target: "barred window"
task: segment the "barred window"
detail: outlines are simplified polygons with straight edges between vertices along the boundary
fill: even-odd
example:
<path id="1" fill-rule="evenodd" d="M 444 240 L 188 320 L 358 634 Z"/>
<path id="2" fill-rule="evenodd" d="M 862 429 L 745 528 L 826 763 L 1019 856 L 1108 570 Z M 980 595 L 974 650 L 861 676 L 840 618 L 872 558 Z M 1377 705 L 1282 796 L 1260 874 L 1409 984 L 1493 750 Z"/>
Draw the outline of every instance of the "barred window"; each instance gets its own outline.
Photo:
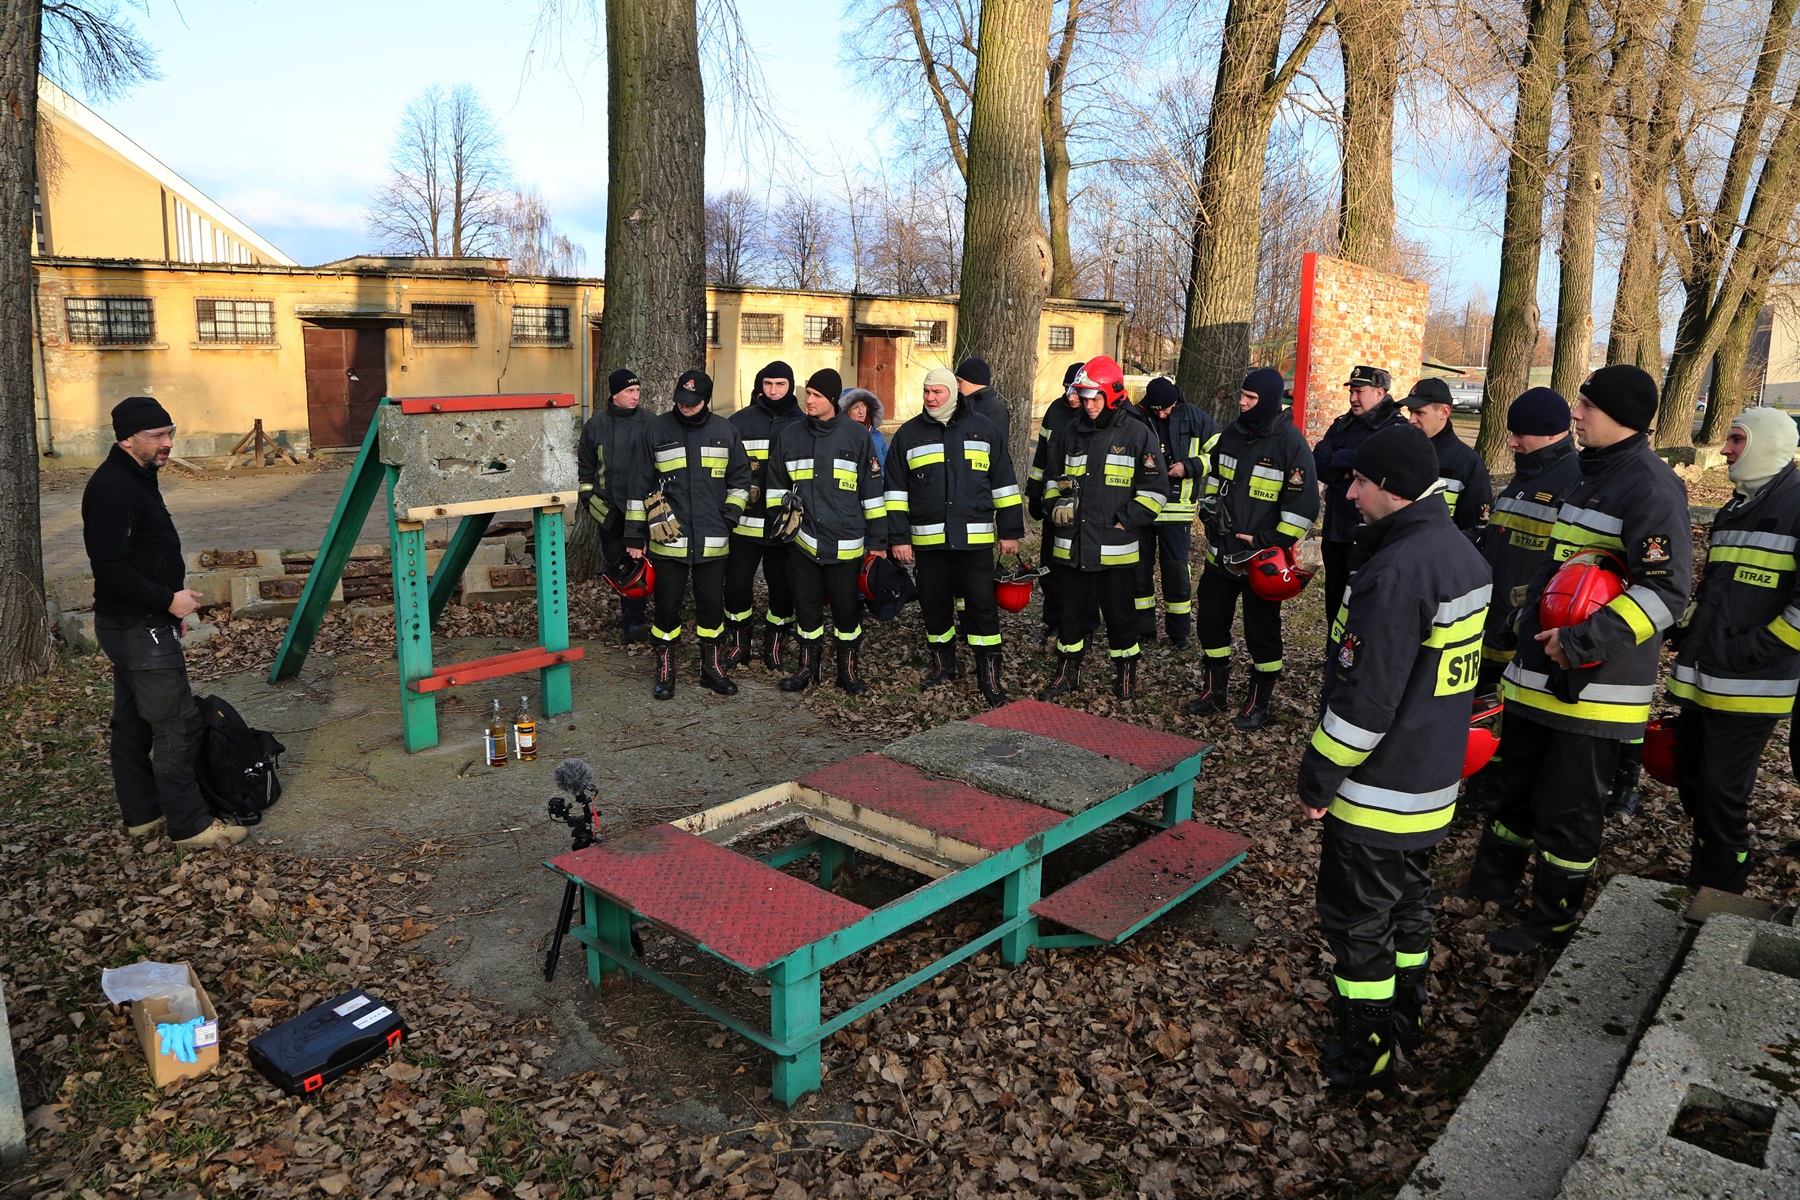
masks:
<path id="1" fill-rule="evenodd" d="M 195 303 L 197 339 L 204 343 L 272 343 L 274 339 L 272 302 L 256 300 L 197 299 Z"/>
<path id="2" fill-rule="evenodd" d="M 152 301 L 148 298 L 126 297 L 71 298 L 65 300 L 69 340 L 73 342 L 106 345 L 148 344 L 154 341 L 154 317 Z"/>
<path id="3" fill-rule="evenodd" d="M 431 303 L 415 303 L 410 306 L 410 321 L 414 343 L 422 345 L 471 345 L 475 343 L 475 317 L 473 304 Z"/>
<path id="4" fill-rule="evenodd" d="M 1048 329 L 1048 350 L 1053 351 L 1071 351 L 1074 347 L 1074 331 L 1072 326 L 1060 325 L 1050 325 Z"/>
<path id="5" fill-rule="evenodd" d="M 842 317 L 809 315 L 805 317 L 804 338 L 806 344 L 819 345 L 843 345 L 843 321 Z"/>
<path id="6" fill-rule="evenodd" d="M 570 309 L 566 306 L 529 306 L 519 305 L 512 308 L 512 344 L 517 345 L 566 346 L 571 345 L 570 328 Z"/>
<path id="7" fill-rule="evenodd" d="M 745 312 L 740 317 L 740 340 L 742 344 L 781 344 L 784 340 L 784 315 L 777 313 L 755 313 Z"/>
<path id="8" fill-rule="evenodd" d="M 915 338 L 921 344 L 933 347 L 941 347 L 947 344 L 949 322 L 945 320 L 920 320 L 915 321 Z"/>
<path id="9" fill-rule="evenodd" d="M 708 345 L 715 346 L 720 345 L 720 326 L 719 313 L 715 310 L 709 310 L 706 314 L 706 341 Z"/>

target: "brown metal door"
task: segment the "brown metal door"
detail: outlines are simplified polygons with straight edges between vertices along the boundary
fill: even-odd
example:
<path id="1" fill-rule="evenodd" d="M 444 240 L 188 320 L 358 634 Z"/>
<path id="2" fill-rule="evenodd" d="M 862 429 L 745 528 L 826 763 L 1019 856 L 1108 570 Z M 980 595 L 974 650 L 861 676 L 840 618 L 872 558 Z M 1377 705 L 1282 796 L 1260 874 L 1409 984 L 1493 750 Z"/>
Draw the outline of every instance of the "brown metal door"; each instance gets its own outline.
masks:
<path id="1" fill-rule="evenodd" d="M 897 342 L 892 336 L 870 335 L 859 336 L 857 386 L 872 392 L 881 400 L 884 410 L 890 415 L 895 412 L 894 399 L 897 357 Z"/>
<path id="2" fill-rule="evenodd" d="M 354 327 L 321 328 L 308 326 L 303 329 L 309 431 L 313 445 L 321 447 L 354 446 L 360 444 L 387 389 L 385 366 L 385 333 L 382 328 Z"/>

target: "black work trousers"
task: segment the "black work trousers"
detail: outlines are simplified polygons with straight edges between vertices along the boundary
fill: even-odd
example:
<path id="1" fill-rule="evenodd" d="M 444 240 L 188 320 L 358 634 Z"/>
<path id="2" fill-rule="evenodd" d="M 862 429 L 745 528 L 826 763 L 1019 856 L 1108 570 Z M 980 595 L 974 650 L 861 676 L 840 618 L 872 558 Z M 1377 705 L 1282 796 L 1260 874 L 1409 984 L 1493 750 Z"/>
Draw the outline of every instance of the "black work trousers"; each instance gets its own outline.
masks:
<path id="1" fill-rule="evenodd" d="M 1600 850 L 1606 810 L 1622 744 L 1610 738 L 1560 731 L 1540 723 L 1511 705 L 1502 713 L 1500 770 L 1496 785 L 1500 800 L 1490 828 L 1501 840 L 1517 846 L 1533 845 L 1542 860 L 1564 871 L 1578 873 L 1592 870 Z"/>
<path id="2" fill-rule="evenodd" d="M 1141 533 L 1139 561 L 1136 568 L 1136 593 L 1134 598 L 1139 638 L 1152 641 L 1156 638 L 1156 577 L 1160 568 L 1166 631 L 1171 641 L 1186 642 L 1190 636 L 1192 627 L 1193 591 L 1189 562 L 1192 544 L 1192 523 L 1187 521 L 1154 524 Z"/>
<path id="3" fill-rule="evenodd" d="M 972 649 L 997 649 L 1000 645 L 998 610 L 994 595 L 994 547 L 987 546 L 961 550 L 915 549 L 916 577 L 927 641 L 939 645 L 954 641 L 956 630 L 956 603 L 959 597 L 966 601 L 961 621 L 964 638 Z"/>
<path id="4" fill-rule="evenodd" d="M 1085 608 L 1092 593 L 1097 591 L 1108 640 L 1110 657 L 1116 660 L 1134 658 L 1139 654 L 1133 599 L 1135 588 L 1134 570 L 1130 565 L 1093 571 L 1068 568 L 1051 575 L 1052 584 L 1062 588 L 1057 646 L 1059 653 L 1073 653 L 1086 648 Z"/>
<path id="5" fill-rule="evenodd" d="M 803 641 L 812 642 L 823 637 L 825 604 L 829 601 L 836 638 L 841 641 L 851 641 L 861 637 L 861 598 L 858 583 L 862 563 L 860 559 L 822 565 L 797 549 L 786 556 L 798 635 Z"/>
<path id="6" fill-rule="evenodd" d="M 1078 606 L 1082 614 L 1082 629 L 1084 633 L 1097 630 L 1101 623 L 1100 600 L 1095 576 L 1091 574 L 1084 575 L 1075 568 L 1046 560 L 1049 573 L 1045 578 L 1043 589 L 1043 623 L 1046 634 L 1058 634 L 1061 628 L 1062 597 L 1068 586 L 1058 582 L 1064 573 L 1080 576 L 1086 583 L 1086 592 L 1080 598 Z M 1045 545 L 1050 543 L 1046 534 Z"/>
<path id="7" fill-rule="evenodd" d="M 1325 615 L 1328 656 L 1335 648 L 1332 643 L 1331 632 L 1341 606 L 1351 573 L 1351 557 L 1355 543 L 1350 541 L 1321 540 L 1320 545 L 1323 563 Z"/>
<path id="8" fill-rule="evenodd" d="M 651 556 L 656 571 L 653 592 L 656 613 L 651 626 L 652 639 L 669 645 L 679 640 L 682 626 L 681 615 L 684 597 L 691 579 L 694 600 L 696 636 L 703 641 L 716 638 L 722 634 L 724 615 L 724 583 L 727 565 L 723 557 L 692 563 L 684 560 Z"/>
<path id="9" fill-rule="evenodd" d="M 1675 725 L 1676 775 L 1680 801 L 1692 824 L 1695 842 L 1691 878 L 1697 885 L 1720 887 L 1735 882 L 1741 887 L 1738 868 L 1749 851 L 1749 802 L 1763 751 L 1779 719 L 1771 716 L 1713 712 L 1696 706 L 1683 705 Z"/>
<path id="10" fill-rule="evenodd" d="M 624 513 L 616 508 L 610 511 L 608 519 L 599 524 L 599 538 L 602 555 L 609 569 L 616 571 L 628 558 L 624 534 Z M 642 597 L 620 597 L 622 627 L 629 629 L 642 626 L 646 623 L 647 601 Z"/>
<path id="11" fill-rule="evenodd" d="M 794 606 L 787 568 L 791 546 L 742 536 L 734 533 L 730 536 L 724 583 L 725 613 L 729 620 L 748 621 L 753 615 L 753 588 L 757 570 L 761 566 L 767 592 L 765 619 L 769 625 L 782 626 L 793 624 Z"/>
<path id="12" fill-rule="evenodd" d="M 185 669 L 177 624 L 173 620 L 152 624 L 96 618 L 96 637 L 113 666 L 114 700 L 111 718 L 111 766 L 121 815 L 126 826 L 145 825 L 165 816 L 170 837 L 177 840 L 194 836 L 208 828 L 214 819 L 195 781 L 195 763 L 202 731 L 201 717 Z"/>
<path id="13" fill-rule="evenodd" d="M 1203 572 L 1197 591 L 1195 604 L 1198 637 L 1207 660 L 1229 659 L 1232 645 L 1231 627 L 1240 594 L 1242 599 L 1245 642 L 1256 671 L 1279 672 L 1283 665 L 1283 651 L 1280 603 L 1258 597 L 1249 587 L 1247 577 L 1234 575 L 1210 564 Z"/>
<path id="14" fill-rule="evenodd" d="M 1431 900 L 1430 848 L 1403 850 L 1369 846 L 1345 837 L 1336 821 L 1325 823 L 1316 890 L 1316 904 L 1322 928 L 1336 961 L 1334 984 L 1345 999 L 1383 1002 L 1392 998 L 1397 954 L 1409 965 L 1423 965 L 1430 948 L 1434 916 Z"/>

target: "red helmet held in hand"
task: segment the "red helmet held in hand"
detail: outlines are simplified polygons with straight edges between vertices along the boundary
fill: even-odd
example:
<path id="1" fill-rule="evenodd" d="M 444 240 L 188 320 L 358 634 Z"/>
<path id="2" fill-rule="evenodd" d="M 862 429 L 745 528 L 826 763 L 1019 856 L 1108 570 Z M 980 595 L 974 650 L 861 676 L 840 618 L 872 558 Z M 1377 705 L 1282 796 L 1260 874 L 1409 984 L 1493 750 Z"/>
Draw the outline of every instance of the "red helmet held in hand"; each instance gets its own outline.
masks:
<path id="1" fill-rule="evenodd" d="M 1103 398 L 1108 409 L 1115 409 L 1128 398 L 1122 368 L 1115 360 L 1107 356 L 1100 356 L 1089 360 L 1075 378 L 1073 386 L 1078 396 L 1084 401 L 1096 393 Z"/>
<path id="2" fill-rule="evenodd" d="M 1468 778 L 1487 766 L 1499 749 L 1500 740 L 1493 730 L 1479 723 L 1498 714 L 1501 710 L 1500 703 L 1484 704 L 1478 701 L 1471 716 L 1471 726 L 1465 748 L 1464 762 L 1461 774 L 1463 778 Z"/>
<path id="3" fill-rule="evenodd" d="M 1047 572 L 1047 568 L 1033 566 L 1020 556 L 1014 555 L 1014 567 L 1009 569 L 1000 562 L 996 563 L 995 580 L 995 595 L 997 606 L 1009 612 L 1021 612 L 1029 603 L 1036 581 Z"/>
<path id="4" fill-rule="evenodd" d="M 1251 591 L 1264 600 L 1278 602 L 1297 596 L 1315 573 L 1299 567 L 1297 557 L 1291 547 L 1270 547 L 1254 555 L 1245 566 L 1245 572 Z"/>
<path id="5" fill-rule="evenodd" d="M 1644 768 L 1655 779 L 1668 786 L 1676 786 L 1676 745 L 1672 718 L 1663 717 L 1649 722 L 1645 730 L 1642 749 L 1642 760 Z"/>
<path id="6" fill-rule="evenodd" d="M 628 557 L 615 568 L 610 568 L 603 573 L 608 583 L 616 593 L 625 598 L 643 598 L 651 595 L 654 585 L 654 569 L 648 557 L 632 559 Z"/>
<path id="7" fill-rule="evenodd" d="M 1580 625 L 1624 592 L 1628 583 L 1626 565 L 1619 555 L 1609 550 L 1589 549 L 1574 554 L 1559 568 L 1539 597 L 1539 627 L 1545 631 Z"/>

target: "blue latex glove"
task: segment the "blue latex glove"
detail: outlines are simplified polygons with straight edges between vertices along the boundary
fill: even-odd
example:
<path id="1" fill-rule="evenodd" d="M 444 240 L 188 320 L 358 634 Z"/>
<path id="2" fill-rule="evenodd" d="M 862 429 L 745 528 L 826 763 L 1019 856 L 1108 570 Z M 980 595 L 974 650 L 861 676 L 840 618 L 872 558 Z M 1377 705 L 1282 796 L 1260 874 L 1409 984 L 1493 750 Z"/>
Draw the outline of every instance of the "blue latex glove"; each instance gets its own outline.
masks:
<path id="1" fill-rule="evenodd" d="M 178 1024 L 159 1024 L 157 1028 L 159 1036 L 159 1053 L 175 1057 L 178 1062 L 189 1064 L 197 1062 L 197 1054 L 194 1042 L 195 1029 L 202 1023 L 203 1018 L 195 1018 L 187 1022 Z"/>

